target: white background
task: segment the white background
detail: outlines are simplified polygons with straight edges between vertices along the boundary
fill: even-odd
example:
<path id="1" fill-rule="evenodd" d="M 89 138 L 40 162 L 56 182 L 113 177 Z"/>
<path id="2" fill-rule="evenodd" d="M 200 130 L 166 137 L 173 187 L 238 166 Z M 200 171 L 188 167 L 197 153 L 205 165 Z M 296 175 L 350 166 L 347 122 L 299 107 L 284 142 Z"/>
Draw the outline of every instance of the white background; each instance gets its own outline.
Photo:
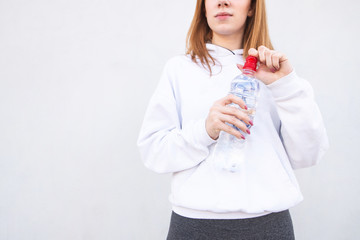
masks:
<path id="1" fill-rule="evenodd" d="M 60 240 L 165 239 L 169 227 L 171 208 L 168 198 L 171 174 L 155 174 L 143 166 L 136 145 L 136 141 L 147 105 L 167 59 L 185 51 L 185 38 L 195 7 L 195 0 L 170 1 L 62 0 L 55 1 L 35 0 L 0 0 L 0 240 Z M 358 27 L 360 6 L 359 1 L 311 0 L 267 0 L 270 35 L 275 48 L 287 55 L 300 76 L 311 82 L 328 131 L 331 148 L 317 166 L 295 171 L 305 200 L 291 210 L 297 240 L 320 239 L 333 240 L 357 239 L 360 234 L 360 205 L 359 120 L 359 34 Z"/>

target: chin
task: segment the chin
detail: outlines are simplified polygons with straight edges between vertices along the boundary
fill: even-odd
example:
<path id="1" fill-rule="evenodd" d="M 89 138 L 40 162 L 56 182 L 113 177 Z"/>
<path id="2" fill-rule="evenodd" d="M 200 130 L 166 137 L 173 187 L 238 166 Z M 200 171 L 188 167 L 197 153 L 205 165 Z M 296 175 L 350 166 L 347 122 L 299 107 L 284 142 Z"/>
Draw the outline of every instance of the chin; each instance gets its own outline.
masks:
<path id="1" fill-rule="evenodd" d="M 237 33 L 239 31 L 237 31 L 233 29 L 227 28 L 224 28 L 220 29 L 215 29 L 215 32 L 214 30 L 212 31 L 219 35 L 232 35 Z"/>

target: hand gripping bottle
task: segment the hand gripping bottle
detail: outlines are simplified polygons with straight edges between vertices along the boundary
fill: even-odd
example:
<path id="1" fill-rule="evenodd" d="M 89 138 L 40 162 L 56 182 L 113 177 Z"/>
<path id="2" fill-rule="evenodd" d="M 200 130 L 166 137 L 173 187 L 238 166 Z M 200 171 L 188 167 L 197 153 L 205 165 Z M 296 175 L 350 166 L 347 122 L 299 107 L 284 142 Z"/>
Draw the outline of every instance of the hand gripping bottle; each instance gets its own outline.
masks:
<path id="1" fill-rule="evenodd" d="M 227 106 L 233 106 L 247 113 L 252 121 L 253 121 L 255 115 L 257 102 L 257 98 L 259 94 L 259 82 L 254 76 L 257 64 L 257 58 L 253 56 L 248 56 L 242 70 L 241 74 L 237 76 L 232 80 L 229 94 L 233 94 L 241 98 L 245 103 L 248 109 L 246 110 L 240 108 L 236 103 L 232 103 Z M 247 143 L 246 139 L 240 139 L 224 131 L 220 131 L 219 137 L 212 153 L 212 159 L 213 163 L 216 168 L 232 172 L 237 172 L 241 170 L 242 165 L 246 159 L 244 159 L 244 152 L 243 150 Z M 247 135 L 231 123 L 225 123 L 241 132 L 245 136 Z M 250 129 L 251 125 L 241 121 L 245 124 L 248 129 Z"/>

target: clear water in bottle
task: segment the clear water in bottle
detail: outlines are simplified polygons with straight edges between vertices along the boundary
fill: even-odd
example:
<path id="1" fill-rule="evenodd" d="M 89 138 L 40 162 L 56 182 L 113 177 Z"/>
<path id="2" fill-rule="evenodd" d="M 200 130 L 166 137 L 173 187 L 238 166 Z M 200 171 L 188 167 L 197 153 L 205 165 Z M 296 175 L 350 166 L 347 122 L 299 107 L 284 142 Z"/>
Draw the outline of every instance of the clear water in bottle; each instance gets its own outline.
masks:
<path id="1" fill-rule="evenodd" d="M 245 160 L 243 148 L 245 147 L 247 142 L 246 139 L 240 139 L 226 132 L 221 131 L 219 137 L 212 153 L 212 159 L 213 163 L 216 168 L 232 172 L 236 172 L 240 171 Z M 246 110 L 240 108 L 236 103 L 232 103 L 227 106 L 233 106 L 247 113 L 251 121 L 253 121 L 256 111 L 257 99 L 259 92 L 259 82 L 254 76 L 256 69 L 256 64 L 257 60 L 255 57 L 255 68 L 253 63 L 251 64 L 251 68 L 246 68 L 246 62 L 243 68 L 242 73 L 233 79 L 231 83 L 230 94 L 233 94 L 241 98 L 245 103 L 248 109 Z M 232 124 L 225 123 L 239 131 L 246 137 L 247 135 L 241 130 Z M 242 121 L 249 130 L 252 126 Z"/>

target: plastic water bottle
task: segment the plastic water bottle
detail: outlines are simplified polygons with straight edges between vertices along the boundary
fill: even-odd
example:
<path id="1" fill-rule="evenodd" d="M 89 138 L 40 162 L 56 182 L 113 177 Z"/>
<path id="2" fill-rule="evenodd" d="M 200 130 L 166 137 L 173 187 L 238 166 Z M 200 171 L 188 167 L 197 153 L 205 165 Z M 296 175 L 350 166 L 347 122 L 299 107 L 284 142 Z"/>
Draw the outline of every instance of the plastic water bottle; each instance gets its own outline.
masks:
<path id="1" fill-rule="evenodd" d="M 234 78 L 231 83 L 231 88 L 229 93 L 240 97 L 245 103 L 248 109 L 246 110 L 239 108 L 241 107 L 234 103 L 229 104 L 228 106 L 233 106 L 247 113 L 251 121 L 253 121 L 256 111 L 257 99 L 259 92 L 259 82 L 254 76 L 257 64 L 257 58 L 253 56 L 248 56 L 242 70 L 241 74 Z M 232 172 L 236 172 L 240 171 L 245 160 L 243 150 L 246 145 L 247 141 L 243 139 L 239 139 L 233 135 L 223 131 L 221 131 L 219 137 L 212 153 L 212 160 L 216 168 Z M 225 123 L 241 132 L 245 137 L 245 133 L 231 123 Z M 248 129 L 250 129 L 252 125 L 244 123 L 241 119 Z"/>

